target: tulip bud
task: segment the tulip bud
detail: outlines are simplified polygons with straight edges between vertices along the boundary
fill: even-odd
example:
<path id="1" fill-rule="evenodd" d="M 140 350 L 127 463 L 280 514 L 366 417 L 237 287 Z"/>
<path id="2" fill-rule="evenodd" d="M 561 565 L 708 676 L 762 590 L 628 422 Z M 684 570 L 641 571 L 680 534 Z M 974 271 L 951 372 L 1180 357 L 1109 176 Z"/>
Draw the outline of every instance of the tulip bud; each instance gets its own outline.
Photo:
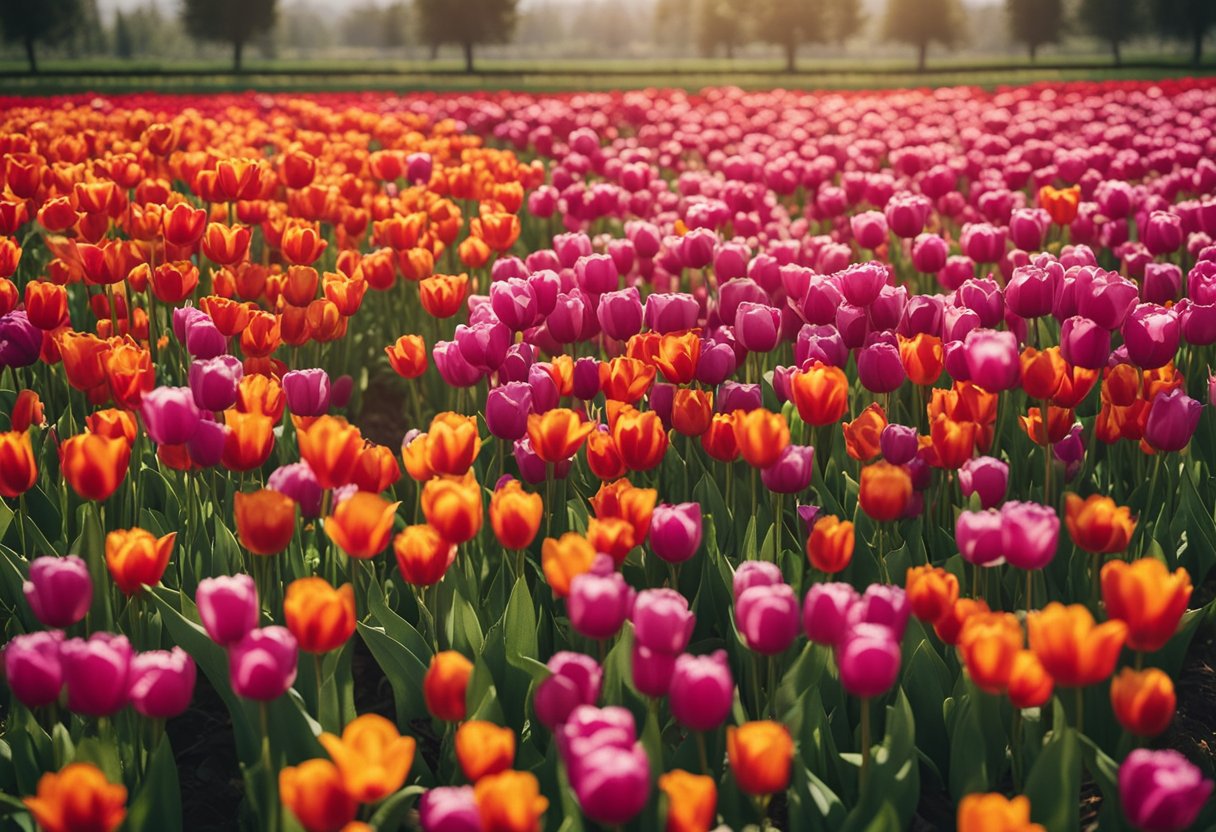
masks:
<path id="1" fill-rule="evenodd" d="M 155 650 L 136 655 L 131 661 L 129 695 L 131 703 L 135 710 L 145 716 L 156 719 L 165 719 L 179 715 L 188 707 L 193 694 L 197 671 L 193 659 L 181 648 L 176 646 L 169 651 Z"/>
<path id="2" fill-rule="evenodd" d="M 673 716 L 689 730 L 711 731 L 721 724 L 729 713 L 733 699 L 734 683 L 729 667 L 725 651 L 719 650 L 707 656 L 693 656 L 686 654 L 677 657 L 668 693 Z"/>
<path id="3" fill-rule="evenodd" d="M 1120 802 L 1125 816 L 1136 828 L 1145 832 L 1180 832 L 1193 824 L 1211 796 L 1213 789 L 1213 782 L 1204 778 L 1200 770 L 1175 750 L 1163 750 L 1135 749 L 1127 756 L 1119 768 L 1119 788 Z"/>
<path id="4" fill-rule="evenodd" d="M 61 649 L 64 639 L 63 633 L 58 631 L 38 631 L 14 636 L 5 646 L 2 654 L 5 680 L 16 699 L 31 708 L 48 705 L 58 700 L 64 681 L 64 670 L 61 658 Z"/>
<path id="5" fill-rule="evenodd" d="M 618 631 L 628 616 L 634 599 L 634 592 L 628 585 L 621 574 L 614 571 L 611 558 L 599 554 L 590 571 L 578 575 L 571 581 L 567 604 L 571 626 L 580 634 L 596 640 L 611 638 Z"/>
<path id="6" fill-rule="evenodd" d="M 126 637 L 111 633 L 99 632 L 86 639 L 78 638 L 67 640 L 60 647 L 64 681 L 67 688 L 68 708 L 77 713 L 95 717 L 109 716 L 127 705 L 132 652 L 131 646 Z"/>
<path id="7" fill-rule="evenodd" d="M 238 696 L 264 702 L 275 699 L 287 691 L 295 681 L 297 670 L 297 643 L 295 637 L 285 628 L 278 625 L 249 631 L 239 642 L 230 646 L 228 654 L 230 679 L 234 691 Z"/>
<path id="8" fill-rule="evenodd" d="M 1007 485 L 1009 469 L 1007 464 L 992 457 L 983 456 L 967 460 L 959 470 L 958 478 L 961 491 L 964 497 L 969 498 L 973 495 L 978 495 L 983 508 L 993 508 L 1004 500 Z"/>
<path id="9" fill-rule="evenodd" d="M 45 556 L 34 559 L 29 566 L 29 579 L 23 583 L 23 592 L 33 612 L 40 622 L 49 627 L 63 629 L 82 620 L 89 610 L 93 592 L 92 583 L 86 563 L 74 554 L 63 557 Z"/>
<path id="10" fill-rule="evenodd" d="M 738 595 L 735 602 L 735 618 L 738 629 L 746 645 L 751 649 L 765 655 L 775 655 L 783 651 L 791 644 L 799 629 L 799 606 L 792 588 L 784 582 L 766 586 L 752 586 Z"/>
<path id="11" fill-rule="evenodd" d="M 894 633 L 887 627 L 879 624 L 860 623 L 853 626 L 848 634 L 841 641 L 836 652 L 841 684 L 851 695 L 866 698 L 882 695 L 893 685 L 899 673 L 901 657 L 899 645 Z"/>
<path id="12" fill-rule="evenodd" d="M 828 646 L 837 646 L 848 631 L 850 612 L 861 598 L 853 587 L 844 583 L 815 583 L 811 588 L 804 600 L 802 615 L 802 621 L 805 632 L 811 641 Z"/>

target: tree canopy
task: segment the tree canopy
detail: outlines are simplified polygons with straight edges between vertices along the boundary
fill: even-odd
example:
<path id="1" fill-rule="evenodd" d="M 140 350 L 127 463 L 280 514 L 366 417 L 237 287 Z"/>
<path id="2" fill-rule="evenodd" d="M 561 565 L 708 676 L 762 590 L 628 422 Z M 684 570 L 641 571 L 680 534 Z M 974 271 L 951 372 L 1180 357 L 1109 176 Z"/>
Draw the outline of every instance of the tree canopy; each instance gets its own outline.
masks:
<path id="1" fill-rule="evenodd" d="M 518 0 L 417 0 L 416 4 L 422 41 L 431 45 L 456 44 L 463 49 L 466 71 L 472 72 L 474 68 L 474 47 L 482 44 L 507 42 L 516 24 Z"/>
<path id="2" fill-rule="evenodd" d="M 256 37 L 269 31 L 275 25 L 277 0 L 182 0 L 182 21 L 187 32 L 195 38 L 232 44 L 234 69 L 239 72 L 242 67 L 243 47 Z"/>
<path id="3" fill-rule="evenodd" d="M 929 44 L 935 43 L 948 47 L 954 46 L 963 36 L 964 18 L 958 0 L 888 0 L 883 30 L 885 39 L 912 45 L 918 49 L 918 71 L 924 71 Z"/>
<path id="4" fill-rule="evenodd" d="M 81 18 L 83 7 L 80 0 L 4 0 L 0 5 L 0 29 L 6 41 L 24 44 L 30 71 L 36 73 L 38 69 L 35 46 L 38 42 L 57 43 L 70 36 Z"/>
<path id="5" fill-rule="evenodd" d="M 1035 59 L 1039 48 L 1044 45 L 1059 42 L 1064 26 L 1064 10 L 1062 0 L 1006 0 L 1010 32 L 1014 40 L 1027 47 L 1031 60 Z"/>

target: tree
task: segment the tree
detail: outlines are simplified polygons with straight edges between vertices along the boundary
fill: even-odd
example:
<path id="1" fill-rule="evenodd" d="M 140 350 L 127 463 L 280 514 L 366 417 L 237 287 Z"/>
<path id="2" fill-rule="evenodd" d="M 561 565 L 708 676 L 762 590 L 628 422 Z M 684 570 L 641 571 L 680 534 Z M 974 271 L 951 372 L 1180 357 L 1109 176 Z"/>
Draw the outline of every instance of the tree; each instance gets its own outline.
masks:
<path id="1" fill-rule="evenodd" d="M 194 38 L 229 43 L 233 48 L 233 67 L 236 72 L 241 72 L 243 47 L 258 35 L 268 33 L 276 22 L 276 0 L 182 0 L 182 21 L 187 32 Z"/>
<path id="2" fill-rule="evenodd" d="M 781 47 L 786 57 L 786 71 L 793 72 L 796 68 L 796 54 L 798 46 L 804 43 L 823 43 L 828 39 L 827 20 L 824 0 L 765 0 L 757 10 L 759 33 L 762 38 Z"/>
<path id="3" fill-rule="evenodd" d="M 35 46 L 39 42 L 50 44 L 59 42 L 70 36 L 80 19 L 82 8 L 80 0 L 4 0 L 0 5 L 0 28 L 6 41 L 23 44 L 31 73 L 38 73 L 38 67 Z"/>
<path id="4" fill-rule="evenodd" d="M 745 25 L 749 18 L 748 13 L 740 6 L 748 0 L 702 0 L 699 10 L 697 31 L 698 47 L 703 55 L 712 56 L 719 47 L 723 47 L 727 58 L 733 58 L 735 48 L 748 40 Z"/>
<path id="5" fill-rule="evenodd" d="M 1031 61 L 1035 60 L 1039 48 L 1044 45 L 1059 42 L 1064 21 L 1064 12 L 1062 0 L 1006 0 L 1006 7 L 1011 35 L 1015 41 L 1027 47 Z"/>
<path id="6" fill-rule="evenodd" d="M 918 48 L 917 72 L 924 72 L 929 44 L 934 42 L 950 48 L 962 37 L 964 26 L 962 12 L 957 0 L 888 0 L 884 26 L 884 39 L 908 44 Z"/>
<path id="7" fill-rule="evenodd" d="M 831 41 L 836 44 L 842 46 L 852 37 L 860 33 L 866 22 L 866 16 L 861 7 L 860 0 L 826 0 L 826 15 Z"/>
<path id="8" fill-rule="evenodd" d="M 1199 67 L 1202 61 L 1203 43 L 1206 33 L 1216 25 L 1216 5 L 1210 0 L 1155 0 L 1153 9 L 1158 29 L 1165 37 L 1181 40 L 1190 40 L 1192 48 L 1191 60 L 1194 67 Z"/>
<path id="9" fill-rule="evenodd" d="M 1108 44 L 1111 49 L 1115 65 L 1120 66 L 1122 61 L 1121 45 L 1140 33 L 1143 22 L 1143 10 L 1138 0 L 1081 0 L 1079 12 L 1080 22 L 1090 34 Z"/>
<path id="10" fill-rule="evenodd" d="M 115 14 L 114 35 L 114 53 L 118 57 L 127 61 L 134 56 L 135 50 L 132 34 L 125 15 L 120 10 Z"/>
<path id="11" fill-rule="evenodd" d="M 466 73 L 474 72 L 474 47 L 482 44 L 507 42 L 513 32 L 516 22 L 517 0 L 417 0 L 416 6 L 420 19 L 421 39 L 434 49 L 443 44 L 458 44 L 464 53 Z"/>

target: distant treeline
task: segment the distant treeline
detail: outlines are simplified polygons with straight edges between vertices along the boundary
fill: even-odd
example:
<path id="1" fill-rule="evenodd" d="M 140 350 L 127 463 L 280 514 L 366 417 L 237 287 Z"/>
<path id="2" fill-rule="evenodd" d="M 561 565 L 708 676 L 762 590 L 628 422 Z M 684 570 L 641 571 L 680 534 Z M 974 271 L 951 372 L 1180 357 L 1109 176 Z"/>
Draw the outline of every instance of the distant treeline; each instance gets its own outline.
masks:
<path id="1" fill-rule="evenodd" d="M 511 44 L 530 58 L 546 60 L 575 55 L 595 57 L 756 56 L 779 50 L 789 71 L 796 70 L 799 53 L 867 54 L 882 42 L 905 44 L 915 49 L 918 69 L 924 69 L 930 46 L 984 50 L 1021 47 L 1033 62 L 1044 47 L 1085 37 L 1110 52 L 1117 66 L 1128 43 L 1183 43 L 1195 65 L 1201 64 L 1205 39 L 1216 25 L 1216 0 L 996 0 L 997 6 L 965 6 L 958 0 L 584 0 L 580 2 L 497 0 L 364 0 L 353 6 L 316 0 L 179 0 L 171 13 L 158 1 L 102 19 L 95 0 L 4 0 L 0 5 L 0 36 L 23 51 L 31 72 L 37 72 L 39 49 L 50 46 L 58 56 L 132 59 L 201 56 L 221 46 L 230 50 L 234 69 L 240 71 L 248 48 L 267 60 L 282 55 L 310 58 L 411 56 L 436 58 L 442 46 L 458 46 L 471 73 L 478 46 Z"/>

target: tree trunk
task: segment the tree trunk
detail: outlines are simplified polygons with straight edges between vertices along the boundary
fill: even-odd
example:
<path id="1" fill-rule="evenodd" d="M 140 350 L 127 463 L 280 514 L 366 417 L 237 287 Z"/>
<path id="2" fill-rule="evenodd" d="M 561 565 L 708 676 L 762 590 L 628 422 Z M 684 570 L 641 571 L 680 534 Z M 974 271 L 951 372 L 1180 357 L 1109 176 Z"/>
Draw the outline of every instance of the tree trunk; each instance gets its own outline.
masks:
<path id="1" fill-rule="evenodd" d="M 1032 63 L 1036 60 L 1038 48 L 1038 44 L 1034 43 L 1030 43 L 1028 48 L 1029 54 L 1029 59 Z"/>
<path id="2" fill-rule="evenodd" d="M 1112 41 L 1111 45 L 1113 54 L 1114 64 L 1117 67 L 1121 67 L 1122 64 L 1120 42 L 1116 41 Z"/>
<path id="3" fill-rule="evenodd" d="M 439 51 L 439 44 L 435 43 L 429 45 L 428 60 L 433 62 L 437 59 Z"/>
<path id="4" fill-rule="evenodd" d="M 1204 32 L 1202 28 L 1197 26 L 1192 33 L 1192 57 L 1191 62 L 1193 67 L 1197 68 L 1201 67 L 1202 59 Z"/>
<path id="5" fill-rule="evenodd" d="M 234 72 L 239 73 L 242 71 L 242 64 L 243 42 L 239 40 L 235 40 L 233 46 L 233 66 Z"/>
<path id="6" fill-rule="evenodd" d="M 474 71 L 474 45 L 471 43 L 463 43 L 463 50 L 465 62 L 465 72 L 471 75 Z"/>
<path id="7" fill-rule="evenodd" d="M 784 44 L 784 48 L 786 59 L 786 72 L 792 73 L 796 71 L 796 58 L 797 42 L 790 41 Z"/>
<path id="8" fill-rule="evenodd" d="M 733 60 L 734 56 L 734 45 L 733 40 L 728 40 L 725 45 L 725 55 L 728 60 Z"/>
<path id="9" fill-rule="evenodd" d="M 35 42 L 33 38 L 27 36 L 24 41 L 25 49 L 30 72 L 33 74 L 38 74 L 38 68 L 35 50 Z"/>
<path id="10" fill-rule="evenodd" d="M 917 72 L 922 73 L 925 71 L 927 58 L 928 42 L 926 41 L 919 43 L 918 48 Z"/>

